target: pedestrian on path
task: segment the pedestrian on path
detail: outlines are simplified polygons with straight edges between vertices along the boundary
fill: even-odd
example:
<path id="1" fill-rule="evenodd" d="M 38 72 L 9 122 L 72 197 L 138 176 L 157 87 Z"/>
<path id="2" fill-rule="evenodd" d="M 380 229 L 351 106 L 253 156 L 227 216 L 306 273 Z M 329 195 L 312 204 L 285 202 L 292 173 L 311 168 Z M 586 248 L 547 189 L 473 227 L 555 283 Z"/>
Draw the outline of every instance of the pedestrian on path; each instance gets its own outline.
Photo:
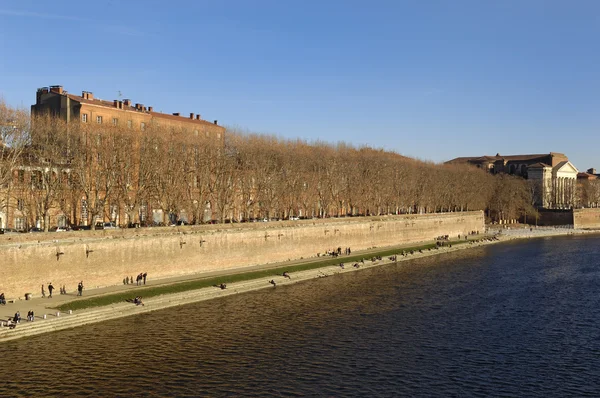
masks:
<path id="1" fill-rule="evenodd" d="M 145 286 L 146 282 L 147 274 L 145 271 L 142 275 L 143 279 L 143 283 Z"/>
<path id="2" fill-rule="evenodd" d="M 50 283 L 49 282 L 48 287 L 49 294 L 48 298 L 52 298 L 52 293 L 54 289 L 53 285 Z"/>
<path id="3" fill-rule="evenodd" d="M 79 285 L 78 283 L 78 296 L 82 296 L 82 292 L 84 287 L 83 285 L 83 281 L 80 281 Z"/>
<path id="4" fill-rule="evenodd" d="M 41 288 L 41 292 L 42 298 L 45 298 L 46 297 L 44 285 L 42 283 Z"/>

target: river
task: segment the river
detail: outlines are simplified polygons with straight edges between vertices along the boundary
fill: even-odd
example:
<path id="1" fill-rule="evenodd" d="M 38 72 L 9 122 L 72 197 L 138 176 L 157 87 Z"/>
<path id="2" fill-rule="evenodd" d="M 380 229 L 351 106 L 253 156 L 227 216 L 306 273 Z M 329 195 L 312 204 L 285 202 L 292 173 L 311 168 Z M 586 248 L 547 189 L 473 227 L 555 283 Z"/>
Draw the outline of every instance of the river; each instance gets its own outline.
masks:
<path id="1" fill-rule="evenodd" d="M 179 396 L 331 396 L 335 397 L 414 396 L 598 396 L 600 392 L 600 237 L 578 236 L 504 243 L 322 278 L 309 282 L 263 290 L 0 344 L 3 366 L 0 396 Z"/>

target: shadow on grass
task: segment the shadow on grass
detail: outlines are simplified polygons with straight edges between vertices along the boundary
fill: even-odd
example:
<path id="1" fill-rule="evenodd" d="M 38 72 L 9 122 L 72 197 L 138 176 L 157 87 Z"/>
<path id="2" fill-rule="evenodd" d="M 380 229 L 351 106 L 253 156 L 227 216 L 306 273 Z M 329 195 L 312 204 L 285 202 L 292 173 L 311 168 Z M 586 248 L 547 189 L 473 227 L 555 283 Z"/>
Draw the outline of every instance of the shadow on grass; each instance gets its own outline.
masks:
<path id="1" fill-rule="evenodd" d="M 378 256 L 385 257 L 411 251 L 425 250 L 436 247 L 434 243 L 407 248 L 399 249 L 397 248 L 370 252 L 366 254 L 345 256 L 337 258 L 328 258 L 321 261 L 315 260 L 309 260 L 305 263 L 295 265 L 283 266 L 257 271 L 199 279 L 159 286 L 141 288 L 130 291 L 110 294 L 69 302 L 56 307 L 60 311 L 65 312 L 69 310 L 75 310 L 105 306 L 122 302 L 135 296 L 141 296 L 145 299 L 162 295 L 178 293 L 210 287 L 223 283 L 227 284 L 281 275 L 285 272 L 291 273 L 341 264 L 341 262 L 350 263 Z M 452 242 L 453 246 L 467 242 Z"/>

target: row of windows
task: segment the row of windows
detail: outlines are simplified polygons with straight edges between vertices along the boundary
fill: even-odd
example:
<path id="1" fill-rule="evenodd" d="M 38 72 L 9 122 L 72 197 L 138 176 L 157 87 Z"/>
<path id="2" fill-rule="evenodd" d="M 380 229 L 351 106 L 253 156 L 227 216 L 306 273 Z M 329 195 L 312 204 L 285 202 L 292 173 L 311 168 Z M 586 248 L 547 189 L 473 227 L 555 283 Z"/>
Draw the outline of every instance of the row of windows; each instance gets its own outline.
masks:
<path id="1" fill-rule="evenodd" d="M 81 117 L 82 122 L 87 123 L 88 121 L 88 114 L 84 113 L 83 113 Z M 96 116 L 96 123 L 101 124 L 103 123 L 103 117 L 101 116 Z M 140 126 L 140 130 L 144 131 L 146 127 L 146 123 L 141 121 Z M 118 118 L 112 118 L 112 124 L 115 126 L 119 125 L 118 124 Z M 131 120 L 127 120 L 127 127 L 131 129 L 133 125 Z M 198 130 L 194 130 L 194 136 L 198 136 L 199 135 L 199 131 Z M 205 133 L 206 137 L 210 137 L 210 133 L 209 131 L 205 131 Z M 217 138 L 221 139 L 221 134 L 217 132 Z"/>

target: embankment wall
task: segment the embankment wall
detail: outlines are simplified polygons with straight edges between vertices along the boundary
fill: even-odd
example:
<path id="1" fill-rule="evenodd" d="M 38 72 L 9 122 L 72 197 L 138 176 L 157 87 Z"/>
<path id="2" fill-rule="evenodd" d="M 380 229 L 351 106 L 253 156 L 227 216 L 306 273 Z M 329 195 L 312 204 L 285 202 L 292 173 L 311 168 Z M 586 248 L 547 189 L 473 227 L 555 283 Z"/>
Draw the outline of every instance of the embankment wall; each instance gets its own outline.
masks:
<path id="1" fill-rule="evenodd" d="M 577 209 L 573 210 L 574 228 L 579 228 L 600 229 L 600 208 L 587 208 L 585 209 Z"/>
<path id="2" fill-rule="evenodd" d="M 574 223 L 573 218 L 573 210 L 561 210 L 547 209 L 539 210 L 539 218 L 537 224 L 541 226 L 571 225 L 575 224 Z M 532 221 L 530 218 L 530 224 Z"/>
<path id="3" fill-rule="evenodd" d="M 81 279 L 88 288 L 120 284 L 125 276 L 135 276 L 141 272 L 147 272 L 150 278 L 165 278 L 311 257 L 330 249 L 350 247 L 353 251 L 416 242 L 431 241 L 441 235 L 457 236 L 484 230 L 484 216 L 482 211 L 455 213 L 292 221 L 263 223 L 92 231 L 81 231 L 62 233 L 0 234 L 0 292 L 4 291 L 7 297 L 23 297 L 28 291 L 39 297 L 42 285 L 52 282 L 55 287 L 65 285 L 71 293 Z"/>

